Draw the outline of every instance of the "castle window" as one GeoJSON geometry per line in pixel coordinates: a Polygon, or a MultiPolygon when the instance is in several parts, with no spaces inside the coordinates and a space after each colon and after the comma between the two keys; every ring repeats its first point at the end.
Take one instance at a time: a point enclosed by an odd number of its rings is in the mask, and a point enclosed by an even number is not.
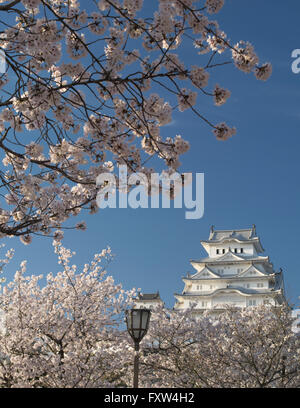
{"type": "Polygon", "coordinates": [[[240,253],[243,253],[243,248],[240,248],[240,253]]]}
{"type": "Polygon", "coordinates": [[[219,249],[216,249],[216,254],[219,254],[219,249]]]}
{"type": "Polygon", "coordinates": [[[249,299],[248,304],[250,306],[256,306],[256,300],[254,299],[249,299]]]}
{"type": "Polygon", "coordinates": [[[237,247],[236,249],[235,247],[234,252],[237,253],[238,251],[237,247]]]}
{"type": "Polygon", "coordinates": [[[225,254],[225,249],[224,250],[223,248],[222,253],[225,254]]]}

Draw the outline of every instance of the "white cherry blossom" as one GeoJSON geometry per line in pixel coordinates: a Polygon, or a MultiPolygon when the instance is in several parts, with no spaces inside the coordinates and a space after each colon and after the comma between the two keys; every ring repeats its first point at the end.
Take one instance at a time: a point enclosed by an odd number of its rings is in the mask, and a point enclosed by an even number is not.
{"type": "Polygon", "coordinates": [[[1,98],[0,119],[0,142],[1,160],[5,168],[0,171],[4,199],[0,207],[0,236],[21,236],[22,243],[29,244],[33,234],[58,235],[68,218],[79,215],[85,209],[94,213],[98,189],[96,179],[99,174],[107,171],[106,162],[111,160],[115,172],[120,164],[128,164],[129,174],[142,171],[149,177],[154,172],[152,158],[162,160],[166,171],[178,171],[181,164],[180,156],[188,151],[189,144],[184,135],[166,135],[164,127],[173,122],[173,115],[191,109],[196,119],[212,130],[218,140],[226,140],[235,133],[234,124],[214,124],[212,118],[204,116],[201,109],[206,102],[221,106],[228,98],[231,92],[217,86],[215,76],[231,54],[232,65],[247,73],[252,72],[258,80],[267,80],[272,70],[270,63],[260,65],[252,43],[241,41],[234,45],[214,18],[224,5],[224,0],[195,1],[191,0],[159,0],[153,3],[153,14],[149,16],[143,0],[103,0],[89,4],[81,0],[58,0],[45,2],[40,0],[10,0],[0,8],[0,47],[7,61],[5,72],[0,75],[1,98]],[[185,58],[187,48],[190,58],[185,58]]]}

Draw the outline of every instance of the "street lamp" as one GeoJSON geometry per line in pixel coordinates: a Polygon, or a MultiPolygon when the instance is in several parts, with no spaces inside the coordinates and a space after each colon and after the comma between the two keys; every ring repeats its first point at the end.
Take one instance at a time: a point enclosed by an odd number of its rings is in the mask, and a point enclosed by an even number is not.
{"type": "Polygon", "coordinates": [[[134,341],[135,345],[134,368],[133,388],[138,388],[138,381],[139,359],[139,344],[142,339],[147,333],[149,324],[151,311],[147,309],[133,309],[129,310],[126,310],[126,320],[127,328],[128,332],[134,341]]]}

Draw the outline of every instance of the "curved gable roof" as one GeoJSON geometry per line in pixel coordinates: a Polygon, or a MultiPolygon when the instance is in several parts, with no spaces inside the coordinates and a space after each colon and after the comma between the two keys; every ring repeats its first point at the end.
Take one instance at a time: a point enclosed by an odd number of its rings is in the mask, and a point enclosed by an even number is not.
{"type": "Polygon", "coordinates": [[[205,248],[206,244],[210,245],[213,244],[217,244],[222,243],[228,241],[232,241],[240,243],[252,243],[255,245],[257,252],[264,252],[264,248],[263,248],[259,238],[256,233],[256,228],[254,224],[251,228],[243,229],[219,230],[215,230],[212,225],[210,232],[209,239],[201,242],[205,248]]]}
{"type": "Polygon", "coordinates": [[[209,241],[219,241],[224,239],[225,238],[234,238],[242,241],[249,240],[255,237],[256,237],[256,233],[255,228],[246,229],[226,230],[215,230],[212,228],[210,232],[209,239],[209,241]]]}
{"type": "Polygon", "coordinates": [[[213,291],[209,293],[202,293],[198,292],[194,293],[184,293],[180,294],[176,293],[173,295],[176,297],[198,297],[196,298],[203,297],[213,297],[219,294],[226,293],[224,294],[235,292],[244,296],[259,295],[259,296],[264,295],[272,295],[280,291],[279,289],[271,291],[257,291],[254,289],[249,289],[238,287],[240,288],[228,287],[226,288],[220,288],[213,291]]]}
{"type": "Polygon", "coordinates": [[[271,274],[264,272],[263,272],[256,267],[256,266],[252,264],[253,265],[251,265],[245,270],[239,273],[237,276],[243,276],[247,275],[250,270],[254,270],[261,276],[268,276],[271,274]]]}
{"type": "Polygon", "coordinates": [[[220,276],[220,275],[213,271],[209,268],[206,265],[204,268],[194,274],[195,275],[190,276],[190,279],[196,279],[194,280],[201,278],[206,273],[208,273],[208,277],[212,277],[219,278],[220,276]]]}

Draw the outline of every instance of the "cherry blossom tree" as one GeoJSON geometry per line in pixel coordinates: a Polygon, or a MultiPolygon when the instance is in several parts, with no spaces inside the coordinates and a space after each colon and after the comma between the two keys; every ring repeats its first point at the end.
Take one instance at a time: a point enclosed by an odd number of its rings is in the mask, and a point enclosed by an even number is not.
{"type": "MultiPolygon", "coordinates": [[[[106,272],[107,263],[111,261],[112,256],[109,248],[94,256],[93,260],[80,270],[70,263],[73,253],[56,240],[54,245],[61,271],[55,274],[49,273],[45,277],[26,274],[26,261],[22,262],[13,279],[2,283],[0,294],[0,388],[24,387],[28,388],[131,387],[133,372],[133,345],[124,324],[124,311],[132,305],[136,290],[125,291],[106,272]]],[[[152,312],[149,331],[141,344],[140,369],[140,385],[147,387],[231,388],[268,387],[300,387],[300,337],[292,331],[293,320],[289,309],[284,307],[259,306],[254,308],[238,309],[229,308],[216,316],[207,311],[200,317],[195,317],[194,310],[178,311],[158,308],[152,312]]],[[[10,249],[0,261],[2,267],[8,264],[14,253],[10,249]]]]}
{"type": "MultiPolygon", "coordinates": [[[[26,276],[26,261],[22,262],[12,281],[3,285],[0,295],[1,324],[0,339],[0,388],[18,387],[33,388],[41,387],[46,388],[102,387],[125,386],[126,366],[131,360],[129,354],[131,350],[129,340],[120,327],[123,322],[123,310],[130,304],[134,291],[125,292],[120,285],[115,284],[111,276],[106,275],[104,263],[110,262],[111,252],[107,249],[96,255],[89,264],[85,264],[82,271],[78,273],[76,265],[69,265],[73,253],[56,241],[55,248],[62,270],[56,274],[49,273],[43,281],[41,276],[26,276]]],[[[4,260],[11,258],[11,251],[4,260]]]]}
{"type": "MultiPolygon", "coordinates": [[[[0,50],[6,63],[5,72],[0,74],[0,145],[3,165],[0,169],[2,203],[0,213],[0,236],[19,236],[23,243],[30,244],[33,234],[52,234],[56,239],[61,238],[64,221],[86,209],[93,213],[97,211],[96,196],[103,185],[96,186],[96,178],[104,172],[113,171],[121,164],[127,164],[130,174],[141,171],[149,178],[154,171],[150,159],[160,158],[163,162],[166,172],[172,172],[180,166],[180,156],[189,149],[189,143],[179,135],[165,137],[161,128],[172,121],[172,116],[189,109],[212,130],[218,140],[226,140],[235,133],[235,128],[225,123],[216,123],[202,114],[199,108],[205,98],[217,106],[224,105],[231,92],[213,81],[212,74],[219,71],[227,63],[246,73],[252,72],[260,80],[265,80],[270,76],[272,68],[268,62],[261,65],[252,45],[244,40],[233,44],[215,19],[215,15],[222,9],[225,0],[160,0],[143,5],[143,0],[105,0],[87,2],[76,0],[0,0],[0,50]],[[183,60],[183,47],[190,52],[192,63],[183,60]]],[[[76,228],[85,229],[85,223],[79,223],[76,228]]]]}
{"type": "Polygon", "coordinates": [[[206,313],[199,319],[192,318],[191,311],[182,312],[159,310],[152,317],[151,327],[148,338],[145,339],[145,353],[142,361],[144,374],[142,378],[146,386],[191,387],[243,388],[264,387],[300,387],[300,366],[299,356],[300,348],[299,337],[291,330],[292,320],[290,310],[284,307],[272,308],[265,305],[253,308],[239,309],[229,308],[216,317],[206,313]]]}

